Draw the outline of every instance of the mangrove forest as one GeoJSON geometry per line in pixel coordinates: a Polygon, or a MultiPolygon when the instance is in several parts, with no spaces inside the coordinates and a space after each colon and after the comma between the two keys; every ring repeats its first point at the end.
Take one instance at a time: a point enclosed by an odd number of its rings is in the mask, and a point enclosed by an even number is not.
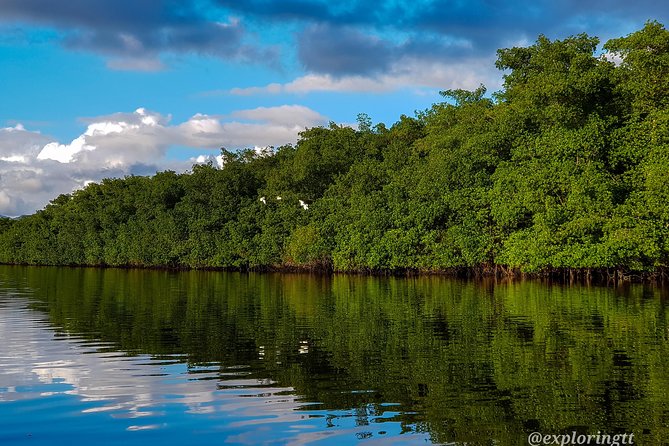
{"type": "Polygon", "coordinates": [[[378,272],[428,272],[451,271],[546,273],[552,271],[603,272],[630,275],[666,275],[669,256],[669,33],[660,22],[648,22],[643,29],[601,45],[598,38],[582,34],[555,41],[541,35],[531,46],[499,49],[496,64],[504,78],[502,90],[488,95],[483,85],[475,90],[442,90],[442,100],[429,109],[401,117],[391,126],[373,123],[367,115],[359,114],[356,128],[335,124],[303,130],[297,143],[266,151],[221,149],[223,165],[197,164],[187,173],[164,171],[150,177],[134,176],[106,180],[58,197],[32,215],[0,219],[0,262],[9,264],[197,268],[253,270],[283,268],[378,272]]]}

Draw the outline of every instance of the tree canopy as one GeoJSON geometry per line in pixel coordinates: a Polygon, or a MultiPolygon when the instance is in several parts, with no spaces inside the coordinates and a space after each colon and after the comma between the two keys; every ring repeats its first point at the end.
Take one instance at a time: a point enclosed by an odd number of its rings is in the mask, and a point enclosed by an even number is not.
{"type": "Polygon", "coordinates": [[[628,271],[658,271],[669,263],[669,65],[669,32],[658,22],[648,22],[642,30],[606,43],[600,55],[597,38],[583,34],[556,41],[541,35],[533,45],[498,50],[497,68],[504,70],[504,88],[487,98],[484,85],[473,91],[447,90],[440,93],[446,100],[412,117],[402,116],[389,128],[360,113],[357,129],[334,124],[305,130],[296,145],[282,146],[269,156],[249,150],[224,153],[224,168],[197,164],[188,173],[162,172],[152,176],[105,180],[56,199],[35,214],[18,219],[0,219],[0,261],[7,263],[70,265],[151,266],[248,269],[280,267],[323,268],[341,271],[429,271],[470,268],[488,272],[496,266],[529,272],[571,269],[622,269],[628,271]]]}

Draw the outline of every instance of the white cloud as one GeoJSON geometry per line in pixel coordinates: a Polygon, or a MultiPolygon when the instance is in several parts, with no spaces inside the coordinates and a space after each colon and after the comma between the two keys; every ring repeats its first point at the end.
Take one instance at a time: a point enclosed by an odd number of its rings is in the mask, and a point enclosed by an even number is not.
{"type": "Polygon", "coordinates": [[[276,146],[296,142],[299,132],[306,128],[321,125],[327,123],[326,117],[307,107],[296,105],[285,105],[274,107],[262,107],[234,112],[228,116],[231,120],[225,122],[215,117],[198,114],[173,129],[172,137],[177,139],[183,145],[194,147],[210,148],[224,146],[229,148],[261,146],[276,146]]]}
{"type": "Polygon", "coordinates": [[[83,150],[91,150],[95,147],[85,144],[85,139],[83,136],[75,139],[71,144],[67,145],[58,144],[57,142],[52,142],[44,146],[44,147],[40,152],[37,157],[38,160],[44,160],[49,159],[57,161],[61,163],[67,163],[71,162],[75,154],[83,150]]]}
{"type": "Polygon", "coordinates": [[[29,165],[33,161],[41,149],[50,139],[38,132],[26,130],[23,125],[19,124],[13,127],[0,128],[0,215],[16,215],[24,212],[26,208],[26,201],[17,190],[26,186],[30,191],[34,190],[35,183],[30,181],[35,173],[35,168],[29,165]]]}
{"type": "Polygon", "coordinates": [[[113,167],[140,162],[146,162],[160,155],[161,142],[156,138],[152,130],[168,120],[156,113],[148,113],[144,108],[139,108],[134,113],[120,114],[99,118],[89,123],[85,132],[68,144],[62,144],[55,142],[48,143],[37,156],[37,160],[54,160],[61,163],[82,162],[94,163],[106,167],[113,167]],[[89,155],[85,152],[96,152],[89,155]]]}
{"type": "Polygon", "coordinates": [[[301,127],[307,127],[319,125],[325,122],[325,118],[317,112],[307,107],[298,105],[284,105],[276,107],[259,107],[255,109],[245,110],[234,112],[232,116],[243,119],[265,122],[270,122],[277,125],[283,125],[291,128],[296,126],[301,127]]]}
{"type": "Polygon", "coordinates": [[[322,91],[333,92],[370,92],[379,93],[389,91],[397,88],[396,83],[389,83],[381,79],[375,79],[367,77],[357,76],[351,76],[340,78],[335,78],[329,75],[309,74],[284,84],[272,83],[262,87],[234,88],[229,91],[229,94],[247,96],[245,95],[290,93],[303,94],[322,91]]]}
{"type": "Polygon", "coordinates": [[[283,93],[294,94],[305,94],[313,92],[357,92],[380,93],[405,89],[426,88],[453,89],[457,88],[470,89],[475,89],[482,83],[486,84],[490,89],[495,89],[501,86],[501,78],[490,62],[489,58],[484,58],[451,64],[439,62],[427,62],[423,60],[404,58],[392,67],[389,73],[375,76],[350,76],[336,77],[326,74],[309,74],[297,78],[290,82],[282,84],[274,83],[263,86],[257,86],[245,88],[233,88],[227,92],[234,95],[279,94],[283,93]]]}
{"type": "Polygon", "coordinates": [[[11,155],[13,156],[1,157],[0,156],[0,161],[3,161],[17,163],[26,163],[27,159],[25,156],[17,155],[11,155]]]}
{"type": "Polygon", "coordinates": [[[294,143],[303,129],[327,123],[327,118],[306,107],[294,104],[276,107],[264,107],[234,112],[226,116],[213,116],[198,114],[179,124],[170,124],[171,117],[141,108],[129,113],[120,113],[88,119],[86,131],[68,143],[56,141],[36,131],[27,130],[20,124],[0,130],[0,215],[19,215],[33,212],[44,206],[55,197],[107,177],[120,177],[130,174],[149,174],[166,169],[185,171],[195,163],[212,161],[221,166],[221,158],[207,154],[187,160],[167,159],[167,151],[171,146],[216,150],[223,146],[229,148],[255,147],[260,153],[265,147],[294,143]]]}
{"type": "Polygon", "coordinates": [[[16,162],[19,158],[36,156],[39,152],[44,144],[48,142],[48,138],[40,133],[26,130],[23,125],[19,123],[14,127],[0,128],[0,157],[1,161],[16,162]]]}
{"type": "Polygon", "coordinates": [[[12,199],[5,190],[0,190],[0,209],[4,209],[9,208],[12,204],[12,199]]]}

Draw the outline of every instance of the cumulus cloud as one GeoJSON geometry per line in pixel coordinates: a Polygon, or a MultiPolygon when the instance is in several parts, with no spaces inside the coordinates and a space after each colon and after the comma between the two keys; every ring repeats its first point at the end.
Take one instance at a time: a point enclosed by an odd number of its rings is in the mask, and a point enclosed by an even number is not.
{"type": "MultiPolygon", "coordinates": [[[[18,195],[13,192],[14,185],[19,183],[19,187],[23,186],[25,181],[29,182],[34,178],[35,168],[29,165],[30,160],[35,158],[44,144],[48,143],[48,138],[38,132],[27,131],[20,123],[13,127],[0,128],[0,215],[15,215],[16,210],[25,208],[25,201],[18,195]]],[[[34,190],[34,184],[28,184],[29,188],[34,190]]]]}
{"type": "Polygon", "coordinates": [[[171,142],[168,134],[170,130],[168,117],[139,108],[134,113],[118,113],[113,115],[100,117],[90,120],[86,131],[68,144],[61,144],[57,142],[52,142],[44,146],[37,159],[48,159],[64,163],[75,163],[81,166],[87,166],[107,169],[122,168],[139,164],[152,164],[163,157],[171,142]]]}
{"type": "Polygon", "coordinates": [[[285,105],[276,107],[263,107],[235,112],[226,117],[225,121],[217,117],[199,114],[170,130],[170,137],[179,144],[194,147],[206,148],[223,146],[228,147],[278,146],[296,141],[298,133],[308,127],[313,127],[327,123],[327,118],[307,107],[296,105],[285,105]]]}
{"type": "Polygon", "coordinates": [[[303,128],[326,124],[327,118],[306,107],[298,105],[285,105],[277,107],[264,107],[238,111],[226,116],[195,115],[182,123],[172,124],[171,117],[141,108],[129,113],[120,113],[88,119],[86,131],[68,143],[56,141],[36,131],[27,130],[20,124],[0,130],[0,214],[14,216],[32,212],[42,207],[55,197],[107,177],[120,177],[131,174],[144,175],[167,169],[186,171],[195,162],[206,162],[216,156],[206,155],[188,160],[173,160],[166,157],[167,150],[172,146],[216,150],[222,146],[229,148],[255,147],[257,151],[263,151],[265,147],[294,143],[303,128]]]}
{"type": "Polygon", "coordinates": [[[29,157],[36,156],[39,152],[44,144],[48,141],[48,137],[38,132],[30,131],[26,130],[20,122],[13,127],[0,128],[0,160],[7,162],[16,162],[21,160],[25,157],[29,157]]]}
{"type": "Polygon", "coordinates": [[[87,166],[69,161],[77,151],[77,146],[86,146],[84,138],[79,138],[71,145],[62,145],[63,153],[58,153],[51,138],[36,131],[27,129],[18,123],[15,127],[0,129],[0,215],[16,216],[32,212],[41,207],[61,193],[67,193],[91,180],[98,180],[106,176],[120,176],[130,173],[130,169],[106,169],[100,166],[87,166]]]}

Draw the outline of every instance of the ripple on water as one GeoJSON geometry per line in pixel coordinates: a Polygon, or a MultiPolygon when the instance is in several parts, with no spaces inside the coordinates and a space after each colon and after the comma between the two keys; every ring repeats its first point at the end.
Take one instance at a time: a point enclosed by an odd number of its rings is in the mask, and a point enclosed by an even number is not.
{"type": "MultiPolygon", "coordinates": [[[[297,442],[338,441],[349,436],[368,437],[359,427],[346,421],[352,414],[345,411],[324,411],[320,402],[307,402],[291,388],[278,387],[272,379],[251,377],[256,373],[248,364],[225,365],[215,362],[188,364],[186,355],[179,354],[145,355],[116,351],[113,343],[100,341],[81,335],[57,332],[51,328],[46,315],[29,308],[29,302],[24,296],[6,295],[0,298],[0,396],[3,430],[0,440],[6,441],[56,444],[76,432],[82,439],[89,435],[96,444],[123,442],[130,445],[139,439],[120,436],[119,431],[146,435],[152,432],[170,432],[173,437],[164,437],[168,442],[185,429],[204,438],[226,434],[231,443],[264,439],[272,442],[285,435],[297,442]],[[339,432],[318,432],[327,418],[326,425],[341,428],[339,432]]],[[[395,419],[394,415],[372,418],[371,423],[384,423],[395,419]]],[[[370,390],[351,390],[352,394],[374,392],[370,390]]]]}
{"type": "MultiPolygon", "coordinates": [[[[630,429],[647,436],[642,443],[654,444],[667,437],[669,373],[669,313],[656,294],[594,287],[555,287],[533,282],[490,284],[435,278],[396,279],[340,276],[264,275],[224,273],[56,269],[20,269],[26,286],[0,289],[0,444],[29,440],[34,444],[71,444],[74,433],[78,443],[151,444],[229,443],[236,444],[342,444],[481,443],[514,444],[525,442],[528,428],[555,433],[573,426],[603,431],[630,429]]],[[[0,282],[9,273],[0,266],[0,282]]]]}

